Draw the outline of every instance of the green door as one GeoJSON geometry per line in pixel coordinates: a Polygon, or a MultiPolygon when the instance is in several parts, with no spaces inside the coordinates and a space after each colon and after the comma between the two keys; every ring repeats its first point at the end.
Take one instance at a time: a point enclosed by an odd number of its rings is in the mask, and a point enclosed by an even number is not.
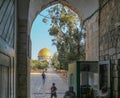
{"type": "Polygon", "coordinates": [[[93,76],[94,78],[94,74],[98,74],[98,62],[96,61],[77,61],[76,65],[77,65],[76,69],[77,73],[76,71],[77,81],[77,86],[76,84],[77,88],[77,98],[83,98],[81,97],[89,98],[87,97],[92,98],[93,98],[93,92],[91,92],[91,90],[93,91],[93,87],[94,85],[89,81],[93,80],[91,79],[91,75],[94,80],[93,76]],[[82,77],[80,77],[81,74],[82,77]],[[90,91],[91,93],[90,95],[90,91]],[[82,84],[83,83],[85,84],[82,84]]]}

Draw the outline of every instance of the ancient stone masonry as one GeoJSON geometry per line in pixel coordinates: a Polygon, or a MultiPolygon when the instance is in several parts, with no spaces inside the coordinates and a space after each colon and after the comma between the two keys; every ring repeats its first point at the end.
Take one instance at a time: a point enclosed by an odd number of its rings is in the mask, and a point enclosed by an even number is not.
{"type": "Polygon", "coordinates": [[[0,0],[0,81],[0,88],[0,98],[30,98],[29,93],[30,88],[29,73],[30,69],[29,69],[31,53],[31,46],[30,33],[33,21],[40,12],[41,11],[47,7],[60,2],[57,1],[63,1],[64,4],[79,14],[85,22],[86,31],[87,33],[86,38],[87,36],[86,43],[86,60],[93,61],[112,61],[111,67],[110,70],[110,79],[106,81],[110,81],[111,94],[112,98],[119,98],[120,94],[120,0],[86,0],[73,0],[20,0],[0,0]],[[9,56],[9,59],[5,59],[8,58],[9,56]],[[1,87],[2,84],[3,87],[1,87]]]}
{"type": "Polygon", "coordinates": [[[119,86],[120,79],[119,75],[120,69],[120,63],[118,62],[120,58],[120,25],[119,27],[120,19],[120,1],[118,0],[100,0],[99,2],[100,4],[99,11],[97,11],[88,21],[87,19],[86,26],[87,31],[86,42],[86,60],[94,60],[103,61],[107,61],[107,60],[112,62],[111,68],[110,71],[110,82],[111,88],[109,96],[110,96],[113,98],[118,98],[119,95],[120,97],[120,84],[119,86]]]}
{"type": "Polygon", "coordinates": [[[27,20],[25,20],[19,19],[18,24],[18,32],[17,37],[18,35],[17,42],[17,59],[18,57],[17,62],[17,86],[16,95],[17,97],[15,98],[29,98],[29,89],[28,91],[29,87],[28,89],[29,85],[29,81],[28,83],[29,79],[29,71],[27,70],[25,70],[29,68],[28,65],[29,67],[28,63],[29,65],[28,60],[29,60],[28,56],[28,52],[25,51],[28,51],[28,36],[26,32],[27,30],[27,20]]]}
{"type": "MultiPolygon", "coordinates": [[[[115,25],[118,21],[119,17],[118,14],[119,12],[120,14],[120,10],[118,13],[117,5],[116,7],[116,2],[114,0],[110,0],[109,1],[100,11],[100,41],[99,39],[100,47],[100,60],[116,59],[118,58],[116,57],[119,53],[120,47],[120,30],[117,26],[116,28],[115,25]]],[[[107,2],[108,0],[104,0],[104,3],[103,0],[101,0],[101,1],[100,5],[104,4],[105,1],[107,2]]]]}
{"type": "Polygon", "coordinates": [[[105,33],[102,37],[101,35],[99,42],[100,40],[100,53],[101,57],[104,56],[104,57],[100,59],[102,60],[109,59],[109,57],[111,57],[120,53],[120,35],[119,31],[118,31],[115,29],[114,29],[110,31],[105,33]],[[106,57],[107,55],[107,59],[106,57]]]}
{"type": "Polygon", "coordinates": [[[111,71],[111,93],[110,93],[112,98],[118,98],[119,95],[120,97],[120,88],[119,84],[120,80],[119,74],[120,70],[119,67],[120,63],[119,65],[120,53],[120,26],[118,25],[120,22],[120,0],[100,0],[100,7],[103,7],[100,10],[99,15],[100,13],[99,21],[100,19],[99,31],[100,31],[99,33],[100,37],[99,35],[100,54],[99,52],[100,56],[100,60],[112,60],[110,61],[114,63],[112,63],[110,73],[111,71]],[[105,4],[105,6],[101,6],[103,5],[105,4]]]}
{"type": "Polygon", "coordinates": [[[88,61],[92,60],[90,61],[94,60],[92,61],[98,61],[99,57],[98,59],[99,56],[98,55],[98,48],[99,50],[98,46],[99,48],[98,44],[98,40],[99,40],[98,38],[99,36],[98,37],[99,33],[98,29],[99,31],[98,26],[98,11],[95,15],[94,13],[94,16],[86,22],[86,28],[87,32],[86,37],[86,60],[90,60],[88,61]]]}

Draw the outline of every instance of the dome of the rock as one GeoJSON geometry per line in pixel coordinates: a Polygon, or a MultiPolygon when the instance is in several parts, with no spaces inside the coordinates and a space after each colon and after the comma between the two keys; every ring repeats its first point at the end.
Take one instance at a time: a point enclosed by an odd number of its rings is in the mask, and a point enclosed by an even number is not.
{"type": "Polygon", "coordinates": [[[51,51],[47,48],[44,48],[40,50],[38,54],[38,60],[42,61],[45,60],[49,61],[51,59],[52,55],[51,51]]]}
{"type": "Polygon", "coordinates": [[[40,50],[38,54],[38,56],[42,57],[51,56],[52,54],[50,50],[46,48],[44,48],[40,50]]]}

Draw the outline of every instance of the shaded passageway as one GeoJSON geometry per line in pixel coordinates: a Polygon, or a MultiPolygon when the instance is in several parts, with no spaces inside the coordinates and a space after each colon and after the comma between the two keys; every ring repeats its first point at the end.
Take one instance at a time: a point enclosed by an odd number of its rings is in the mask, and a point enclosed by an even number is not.
{"type": "MultiPolygon", "coordinates": [[[[30,70],[31,50],[32,45],[30,32],[32,27],[33,22],[38,14],[46,8],[55,4],[60,3],[72,9],[82,17],[82,25],[85,25],[86,29],[86,47],[85,45],[86,54],[85,52],[86,57],[85,61],[98,61],[100,68],[99,66],[98,72],[99,70],[98,85],[99,85],[97,89],[98,93],[96,96],[107,98],[119,98],[120,94],[120,38],[120,0],[86,0],[72,0],[0,0],[0,98],[30,98],[30,79],[29,75],[30,70]]],[[[32,96],[38,98],[36,97],[42,98],[40,92],[41,84],[40,86],[41,81],[40,74],[31,74],[31,81],[32,85],[31,94],[32,96]]],[[[51,73],[48,74],[47,82],[44,87],[45,91],[49,91],[49,88],[52,82],[51,78],[58,81],[61,83],[59,87],[63,88],[60,80],[63,80],[58,76],[51,73]],[[49,80],[49,85],[48,83],[49,80]]],[[[37,41],[41,44],[43,44],[42,41],[37,41]]],[[[56,84],[58,87],[58,82],[56,84]]],[[[50,94],[45,94],[48,95],[50,94]]]]}
{"type": "Polygon", "coordinates": [[[53,82],[56,84],[57,90],[57,95],[58,97],[56,98],[62,98],[64,94],[64,92],[68,89],[67,82],[67,81],[63,79],[56,73],[55,72],[52,68],[49,68],[46,74],[46,80],[45,85],[42,85],[42,80],[41,73],[33,73],[35,74],[31,73],[31,98],[50,98],[50,89],[53,82]]]}

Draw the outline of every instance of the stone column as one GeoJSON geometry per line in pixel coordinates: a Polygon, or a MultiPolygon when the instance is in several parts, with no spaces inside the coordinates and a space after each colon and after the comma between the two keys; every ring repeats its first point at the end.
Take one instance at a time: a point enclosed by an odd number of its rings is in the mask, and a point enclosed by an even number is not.
{"type": "Polygon", "coordinates": [[[115,65],[113,67],[113,98],[118,98],[118,72],[117,67],[119,66],[115,65]]]}
{"type": "Polygon", "coordinates": [[[119,95],[117,96],[120,96],[120,59],[118,59],[118,93],[119,95]]]}
{"type": "Polygon", "coordinates": [[[18,26],[17,41],[17,63],[16,74],[17,72],[16,77],[17,75],[16,80],[17,78],[16,82],[17,80],[16,85],[16,98],[30,98],[29,95],[30,95],[29,92],[30,83],[29,82],[30,77],[29,76],[29,67],[28,63],[29,65],[28,61],[29,63],[28,50],[28,41],[27,26],[27,20],[18,20],[18,26]]]}

